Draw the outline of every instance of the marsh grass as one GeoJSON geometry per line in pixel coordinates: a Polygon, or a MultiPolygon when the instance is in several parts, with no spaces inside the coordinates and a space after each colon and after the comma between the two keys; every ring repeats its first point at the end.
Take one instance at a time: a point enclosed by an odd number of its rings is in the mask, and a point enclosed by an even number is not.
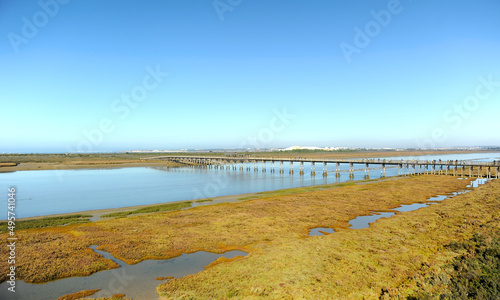
{"type": "MultiPolygon", "coordinates": [[[[90,222],[89,218],[93,216],[90,215],[77,214],[71,215],[55,217],[51,217],[29,220],[15,221],[15,230],[25,229],[40,228],[56,226],[85,223],[90,222]]],[[[0,233],[7,232],[8,230],[8,222],[3,220],[0,224],[0,233]]]]}
{"type": "Polygon", "coordinates": [[[201,200],[197,200],[194,202],[198,203],[209,202],[213,201],[213,199],[199,199],[201,200]]]}
{"type": "MultiPolygon", "coordinates": [[[[461,293],[445,299],[468,299],[464,291],[483,294],[480,299],[496,299],[497,295],[490,291],[497,291],[499,274],[498,257],[498,242],[487,227],[500,229],[500,181],[495,181],[469,193],[445,200],[441,203],[411,212],[396,214],[393,218],[382,219],[363,230],[347,230],[337,229],[336,233],[325,236],[297,239],[283,237],[275,239],[272,243],[261,243],[254,246],[254,255],[227,264],[221,263],[195,275],[172,280],[159,286],[156,291],[167,299],[196,298],[202,299],[245,298],[251,299],[264,296],[270,299],[405,299],[411,296],[423,286],[435,293],[419,294],[415,299],[440,299],[439,289],[455,287],[461,293]],[[442,270],[448,268],[459,272],[447,279],[442,270]],[[482,238],[475,238],[476,233],[483,231],[482,238]],[[421,280],[426,277],[429,281],[421,280]]],[[[415,184],[414,179],[403,180],[407,184],[415,184]]],[[[370,193],[379,193],[371,188],[370,193]]]]}
{"type": "MultiPolygon", "coordinates": [[[[18,274],[19,278],[39,282],[103,270],[112,262],[104,259],[87,247],[93,245],[132,265],[146,259],[166,259],[201,250],[217,253],[222,253],[231,250],[241,250],[251,253],[248,257],[229,263],[222,263],[206,270],[213,273],[221,267],[251,261],[250,266],[263,266],[277,268],[266,276],[267,270],[247,269],[241,274],[231,274],[235,279],[227,288],[236,287],[220,294],[226,284],[223,280],[216,283],[222,287],[215,297],[206,296],[215,287],[210,284],[215,278],[205,278],[190,289],[206,298],[223,298],[237,290],[240,295],[245,295],[246,291],[241,291],[235,285],[242,284],[258,273],[263,281],[255,280],[255,291],[262,291],[259,286],[275,288],[275,279],[266,277],[278,275],[273,272],[286,271],[291,281],[294,276],[305,277],[300,271],[303,267],[301,261],[317,268],[324,268],[316,261],[307,259],[310,253],[316,253],[316,249],[301,245],[310,241],[332,241],[328,237],[338,238],[344,232],[358,232],[353,230],[341,230],[349,226],[348,221],[357,216],[416,202],[424,202],[428,197],[463,189],[469,182],[445,176],[418,176],[363,185],[353,185],[280,196],[272,196],[261,199],[195,207],[190,209],[166,212],[148,213],[90,223],[40,229],[20,230],[16,249],[18,274]],[[316,227],[333,227],[337,233],[326,236],[327,240],[308,238],[308,229],[316,227]],[[198,290],[200,285],[207,285],[207,291],[198,290]],[[281,259],[272,261],[274,254],[281,259]]],[[[354,235],[337,249],[341,255],[346,254],[345,247],[353,243],[354,235]]],[[[0,261],[0,274],[8,274],[6,261],[0,261]]],[[[1,247],[0,256],[8,255],[6,247],[1,247]]],[[[365,251],[369,243],[358,246],[365,251]]],[[[324,272],[318,269],[313,274],[324,272]]],[[[332,248],[326,243],[324,248],[332,248]]],[[[170,292],[170,287],[162,290],[170,292]]],[[[7,237],[5,232],[0,238],[7,237]]],[[[232,277],[222,276],[227,280],[232,277]]]]}
{"type": "MultiPolygon", "coordinates": [[[[182,202],[176,203],[166,204],[151,206],[146,207],[130,211],[118,212],[101,215],[102,218],[124,217],[135,214],[153,213],[158,212],[165,212],[179,210],[193,206],[191,201],[186,202],[182,202]]],[[[208,201],[212,201],[211,199],[207,200],[201,202],[208,201]]]]}
{"type": "Polygon", "coordinates": [[[63,296],[58,298],[57,300],[73,300],[82,299],[83,297],[90,296],[101,290],[99,289],[96,289],[92,290],[85,290],[75,293],[63,296]]]}
{"type": "Polygon", "coordinates": [[[16,166],[19,164],[17,163],[0,163],[0,167],[9,167],[16,166]]]}
{"type": "MultiPolygon", "coordinates": [[[[281,196],[291,195],[311,192],[316,191],[325,190],[338,187],[352,186],[358,184],[355,182],[345,182],[343,183],[324,185],[307,187],[293,188],[273,191],[269,191],[259,192],[249,196],[241,197],[237,198],[237,200],[250,200],[281,196]]],[[[364,182],[363,180],[359,182],[364,182]]]]}
{"type": "MultiPolygon", "coordinates": [[[[496,299],[500,299],[500,228],[494,227],[492,222],[481,227],[480,231],[476,233],[469,239],[451,242],[444,248],[458,254],[455,258],[449,262],[441,266],[435,271],[424,276],[417,277],[416,286],[419,288],[407,298],[411,300],[424,299],[479,299],[483,300],[496,299]]],[[[496,226],[500,225],[497,221],[496,226]]]]}

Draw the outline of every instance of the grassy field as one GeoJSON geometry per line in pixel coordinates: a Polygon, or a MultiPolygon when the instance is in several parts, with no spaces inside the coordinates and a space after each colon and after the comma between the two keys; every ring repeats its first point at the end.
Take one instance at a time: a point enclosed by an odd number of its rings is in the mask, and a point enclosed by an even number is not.
{"type": "MultiPolygon", "coordinates": [[[[369,184],[348,186],[259,199],[196,207],[186,210],[145,214],[91,223],[15,231],[18,238],[16,258],[18,278],[31,282],[42,282],[53,279],[86,274],[117,266],[89,249],[89,245],[98,245],[100,249],[110,252],[116,257],[132,264],[147,259],[163,259],[202,250],[218,253],[236,249],[250,252],[250,257],[227,264],[221,263],[208,271],[260,257],[264,259],[271,253],[281,251],[293,261],[301,259],[301,255],[291,248],[294,243],[307,243],[308,228],[319,227],[333,227],[340,231],[348,226],[347,222],[355,216],[368,214],[373,211],[383,211],[400,205],[423,201],[432,196],[458,190],[466,185],[467,181],[444,176],[420,176],[369,184]]],[[[4,281],[8,265],[6,261],[0,261],[0,281],[4,281]]],[[[7,247],[1,247],[0,256],[7,256],[7,247]]],[[[243,284],[253,271],[241,278],[243,284]]],[[[182,289],[176,288],[173,292],[183,294],[182,289]]],[[[172,292],[169,287],[164,287],[163,292],[172,292]]],[[[8,234],[2,233],[0,238],[5,239],[8,234]]],[[[208,291],[198,290],[201,296],[208,291]]],[[[225,297],[228,291],[221,291],[225,297]]]]}
{"type": "MultiPolygon", "coordinates": [[[[464,291],[480,292],[478,299],[493,299],[497,296],[499,272],[498,265],[499,256],[498,231],[500,227],[500,181],[495,181],[474,191],[416,211],[398,214],[393,218],[379,220],[369,228],[360,230],[349,230],[335,225],[336,233],[324,236],[305,238],[292,238],[284,235],[268,243],[261,243],[254,246],[254,250],[249,257],[226,264],[222,263],[197,274],[167,281],[158,288],[158,292],[167,299],[255,299],[265,296],[271,299],[403,299],[468,299],[464,291]]],[[[372,184],[380,189],[386,184],[372,184]]],[[[403,180],[414,185],[414,179],[403,180]]]]}
{"type": "MultiPolygon", "coordinates": [[[[170,211],[179,210],[185,208],[191,207],[192,202],[187,201],[185,202],[174,203],[168,204],[156,205],[129,211],[118,212],[107,214],[101,215],[102,218],[119,217],[124,217],[129,215],[138,214],[150,213],[157,212],[166,212],[170,211]]],[[[211,201],[209,200],[200,200],[196,202],[211,201]]]]}
{"type": "Polygon", "coordinates": [[[142,166],[167,166],[171,167],[182,166],[181,164],[163,161],[146,161],[142,159],[158,156],[158,154],[122,153],[97,153],[95,154],[0,154],[0,172],[7,172],[29,170],[59,170],[70,169],[93,168],[127,167],[142,166]]]}

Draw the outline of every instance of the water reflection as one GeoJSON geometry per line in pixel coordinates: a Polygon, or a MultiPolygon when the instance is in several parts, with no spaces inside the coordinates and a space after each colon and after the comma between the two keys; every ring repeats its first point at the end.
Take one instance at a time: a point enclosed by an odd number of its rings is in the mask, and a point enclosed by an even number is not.
{"type": "MultiPolygon", "coordinates": [[[[235,169],[230,168],[182,167],[184,168],[146,167],[107,169],[91,169],[65,170],[62,175],[53,170],[37,171],[21,171],[10,173],[0,173],[0,189],[5,189],[14,184],[18,189],[18,199],[29,199],[30,205],[17,205],[18,218],[91,210],[153,204],[222,196],[244,194],[322,184],[329,184],[364,179],[364,164],[355,164],[354,178],[350,178],[347,164],[340,164],[340,176],[336,176],[334,164],[327,164],[328,176],[323,177],[322,166],[315,166],[316,175],[310,175],[311,163],[304,163],[304,174],[300,176],[300,167],[298,163],[293,164],[293,174],[290,174],[290,164],[284,164],[283,173],[279,173],[279,165],[275,166],[275,172],[271,173],[270,163],[266,163],[266,172],[262,171],[260,162],[258,165],[259,169],[254,171],[255,164],[243,164],[243,170],[239,166],[235,169]]],[[[452,156],[442,155],[442,159],[465,159],[484,158],[489,155],[481,153],[452,156]]],[[[0,198],[0,219],[6,219],[7,198],[0,198]]],[[[398,168],[386,168],[386,177],[397,176],[398,168]]],[[[375,169],[368,171],[372,179],[380,178],[380,170],[375,169]]],[[[492,153],[490,159],[496,158],[499,153],[492,153]]],[[[420,158],[420,160],[431,159],[428,155],[420,158]]]]}

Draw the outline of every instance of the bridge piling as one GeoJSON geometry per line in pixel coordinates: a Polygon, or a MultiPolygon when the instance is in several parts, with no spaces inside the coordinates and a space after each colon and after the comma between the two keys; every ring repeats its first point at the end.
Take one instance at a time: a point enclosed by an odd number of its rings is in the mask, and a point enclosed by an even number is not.
{"type": "MultiPolygon", "coordinates": [[[[315,163],[322,163],[324,176],[328,176],[328,163],[335,163],[335,169],[336,177],[341,177],[342,169],[340,164],[348,164],[349,177],[353,178],[355,173],[354,164],[358,165],[364,164],[364,174],[366,177],[370,176],[370,164],[380,164],[380,176],[385,178],[387,165],[398,167],[398,176],[409,176],[427,174],[433,174],[459,176],[463,177],[468,175],[470,178],[474,177],[491,179],[494,178],[500,178],[500,168],[497,163],[485,162],[445,161],[440,161],[399,160],[366,160],[346,159],[348,160],[326,159],[294,158],[279,158],[280,169],[280,173],[284,173],[284,162],[290,162],[289,173],[294,174],[293,165],[294,162],[299,162],[301,175],[304,175],[304,162],[311,163],[311,175],[315,175],[315,163]]],[[[254,171],[259,171],[259,160],[262,164],[262,171],[266,173],[267,162],[270,162],[271,168],[271,172],[275,172],[274,158],[266,158],[248,157],[244,158],[234,155],[224,157],[218,156],[211,157],[207,156],[197,156],[188,155],[184,156],[165,156],[150,158],[146,159],[161,159],[186,164],[191,168],[203,168],[219,170],[245,170],[250,171],[252,162],[254,165],[254,171]]]]}

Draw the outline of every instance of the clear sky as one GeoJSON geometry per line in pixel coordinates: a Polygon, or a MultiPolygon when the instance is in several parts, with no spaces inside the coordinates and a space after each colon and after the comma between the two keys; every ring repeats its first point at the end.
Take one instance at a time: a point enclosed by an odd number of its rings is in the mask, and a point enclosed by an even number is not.
{"type": "Polygon", "coordinates": [[[0,125],[0,152],[119,151],[137,149],[155,149],[314,146],[389,147],[484,145],[500,145],[500,0],[442,0],[325,1],[211,0],[146,1],[48,0],[34,1],[2,0],[0,4],[0,95],[2,118],[0,125]]]}

